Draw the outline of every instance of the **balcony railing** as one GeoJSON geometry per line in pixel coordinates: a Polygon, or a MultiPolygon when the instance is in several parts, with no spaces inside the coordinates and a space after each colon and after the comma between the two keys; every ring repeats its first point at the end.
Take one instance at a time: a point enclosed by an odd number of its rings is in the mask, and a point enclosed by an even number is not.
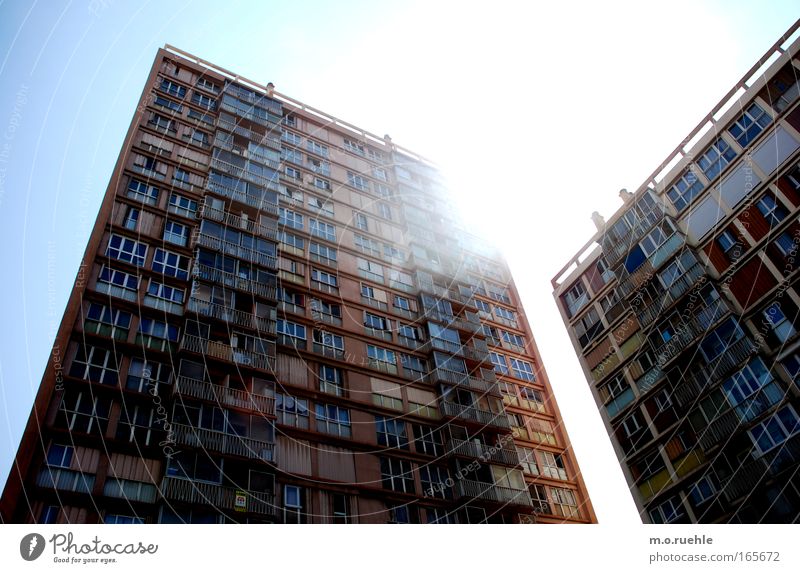
{"type": "Polygon", "coordinates": [[[483,444],[479,444],[469,440],[451,439],[447,443],[447,450],[450,454],[500,463],[505,465],[516,466],[519,464],[519,458],[516,450],[483,444]]]}
{"type": "Polygon", "coordinates": [[[499,388],[496,383],[496,378],[493,380],[487,380],[483,378],[468,375],[453,371],[440,368],[435,368],[430,374],[431,379],[436,382],[452,384],[464,388],[478,391],[482,393],[486,393],[497,396],[501,395],[499,388]]]}
{"type": "Polygon", "coordinates": [[[265,254],[243,246],[223,240],[208,234],[198,232],[194,236],[192,242],[194,246],[200,245],[259,265],[272,270],[277,270],[277,257],[273,255],[265,254]]]}
{"type": "Polygon", "coordinates": [[[252,367],[261,370],[273,371],[276,363],[275,350],[274,344],[269,345],[270,354],[265,354],[239,348],[234,348],[228,343],[208,340],[197,336],[184,334],[180,344],[180,349],[218,359],[252,367]]]}
{"type": "Polygon", "coordinates": [[[275,241],[277,240],[277,226],[273,227],[269,227],[261,224],[251,219],[246,219],[223,210],[214,208],[207,204],[201,205],[198,215],[202,218],[221,222],[227,226],[246,231],[253,234],[275,241]]]}
{"type": "Polygon", "coordinates": [[[228,121],[220,117],[216,122],[218,127],[246,138],[256,143],[265,145],[279,151],[281,147],[280,139],[270,133],[264,135],[237,124],[228,121]]]}
{"type": "MultiPolygon", "coordinates": [[[[206,190],[215,193],[232,200],[255,208],[266,213],[277,214],[277,197],[273,200],[267,197],[260,197],[230,186],[215,182],[209,179],[206,185],[206,190]]],[[[279,192],[282,186],[272,183],[265,188],[279,192]]]]}
{"type": "Polygon", "coordinates": [[[678,279],[664,292],[655,300],[649,305],[639,312],[638,317],[639,324],[643,327],[647,326],[663,315],[668,308],[677,300],[691,290],[691,289],[705,273],[702,265],[696,264],[678,279]]]}
{"type": "Polygon", "coordinates": [[[263,126],[273,129],[279,129],[279,120],[273,119],[273,116],[268,114],[268,118],[264,118],[252,113],[245,112],[236,107],[230,105],[224,101],[220,101],[220,110],[228,112],[263,126]]]}
{"type": "Polygon", "coordinates": [[[603,246],[603,252],[609,265],[613,266],[654,226],[664,215],[663,207],[657,204],[657,207],[647,215],[637,221],[637,225],[627,234],[612,244],[604,238],[601,242],[603,246]]]}
{"type": "Polygon", "coordinates": [[[242,390],[222,386],[205,381],[183,376],[178,376],[174,388],[175,394],[204,400],[215,404],[249,410],[270,416],[275,416],[275,397],[255,394],[242,390]]]}
{"type": "Polygon", "coordinates": [[[36,485],[43,488],[83,493],[91,493],[95,483],[96,475],[84,473],[78,471],[62,468],[44,466],[40,471],[36,481],[36,485]]]}
{"type": "Polygon", "coordinates": [[[442,415],[448,417],[453,417],[462,420],[472,422],[486,426],[492,426],[506,429],[510,429],[510,423],[504,413],[495,413],[490,411],[479,409],[473,406],[466,406],[451,402],[444,401],[440,402],[442,415]]]}
{"type": "Polygon", "coordinates": [[[233,273],[227,272],[216,268],[201,264],[195,260],[194,269],[194,277],[215,283],[224,285],[231,288],[270,299],[275,299],[277,295],[277,288],[257,281],[241,277],[233,273]]]}
{"type": "Polygon", "coordinates": [[[237,489],[209,483],[178,478],[164,477],[161,486],[161,491],[164,498],[189,504],[203,504],[210,505],[222,510],[233,511],[240,511],[271,516],[276,514],[275,497],[273,493],[263,493],[237,489]]]}
{"type": "Polygon", "coordinates": [[[456,482],[454,490],[457,497],[467,497],[491,502],[507,504],[508,503],[527,506],[533,506],[528,491],[524,489],[520,490],[490,483],[461,479],[456,482]]]}
{"type": "Polygon", "coordinates": [[[741,364],[757,351],[757,346],[750,337],[745,336],[723,351],[719,357],[705,366],[693,368],[691,372],[683,371],[683,380],[676,386],[673,397],[679,406],[685,407],[693,403],[702,392],[716,381],[721,380],[737,366],[741,364]]]}
{"type": "Polygon", "coordinates": [[[274,443],[262,441],[223,432],[190,426],[182,424],[173,424],[172,426],[175,441],[179,444],[228,455],[232,455],[269,462],[273,461],[274,449],[274,443]]]}
{"type": "Polygon", "coordinates": [[[189,311],[194,312],[200,315],[213,318],[227,322],[227,323],[254,329],[263,334],[269,334],[274,335],[276,331],[276,319],[267,317],[260,317],[244,311],[233,309],[227,306],[213,303],[195,298],[190,298],[188,302],[188,307],[189,311]]]}

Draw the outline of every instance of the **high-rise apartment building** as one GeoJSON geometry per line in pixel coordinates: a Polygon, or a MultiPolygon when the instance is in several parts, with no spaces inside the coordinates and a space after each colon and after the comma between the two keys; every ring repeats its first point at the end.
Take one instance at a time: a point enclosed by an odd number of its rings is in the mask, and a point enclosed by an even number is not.
{"type": "Polygon", "coordinates": [[[553,280],[556,300],[644,521],[657,523],[714,522],[796,522],[800,517],[800,337],[798,252],[800,230],[800,61],[797,56],[800,40],[788,40],[800,25],[796,23],[707,115],[634,193],[620,192],[624,205],[606,222],[595,212],[597,232],[553,280]]]}
{"type": "Polygon", "coordinates": [[[514,284],[497,251],[459,224],[435,167],[415,154],[320,111],[169,46],[158,52],[102,205],[2,501],[4,521],[139,523],[279,522],[340,523],[516,523],[593,522],[595,517],[514,284]]]}

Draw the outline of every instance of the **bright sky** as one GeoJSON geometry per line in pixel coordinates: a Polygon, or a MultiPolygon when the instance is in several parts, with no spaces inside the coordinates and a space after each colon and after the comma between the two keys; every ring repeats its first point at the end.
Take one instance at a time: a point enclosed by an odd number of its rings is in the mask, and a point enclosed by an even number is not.
{"type": "Polygon", "coordinates": [[[619,188],[635,188],[799,15],[795,2],[635,2],[314,2],[118,2],[111,0],[61,3],[0,1],[0,266],[8,277],[0,283],[0,481],[8,474],[94,219],[157,48],[169,43],[261,83],[273,81],[279,91],[426,155],[442,165],[472,222],[505,249],[599,518],[602,524],[634,523],[639,518],[551,294],[550,279],[594,232],[589,213],[596,210],[607,216],[617,209],[619,188]]]}

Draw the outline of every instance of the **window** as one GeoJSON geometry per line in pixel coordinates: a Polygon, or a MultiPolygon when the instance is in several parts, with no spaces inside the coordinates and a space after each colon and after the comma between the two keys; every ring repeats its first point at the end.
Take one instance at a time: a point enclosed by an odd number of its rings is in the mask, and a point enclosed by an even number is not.
{"type": "Polygon", "coordinates": [[[724,321],[712,332],[703,339],[699,345],[700,350],[707,363],[711,362],[721,355],[731,345],[743,337],[744,334],[738,322],[732,318],[729,318],[724,321]]]}
{"type": "Polygon", "coordinates": [[[167,276],[172,276],[183,280],[187,280],[189,276],[190,259],[182,255],[158,248],[156,248],[154,256],[152,266],[153,271],[163,274],[167,276]]]}
{"type": "Polygon", "coordinates": [[[298,486],[288,485],[284,485],[283,498],[283,523],[288,524],[297,524],[306,522],[306,515],[304,509],[304,490],[298,486]]]}
{"type": "Polygon", "coordinates": [[[674,522],[683,517],[685,513],[685,511],[679,496],[674,496],[648,512],[652,523],[662,524],[674,522]]]}
{"type": "Polygon", "coordinates": [[[689,495],[694,503],[696,505],[700,505],[715,496],[717,492],[713,473],[709,473],[693,484],[689,491],[689,495]]]}
{"type": "Polygon", "coordinates": [[[760,198],[757,203],[757,207],[772,228],[776,226],[787,216],[787,212],[781,204],[777,202],[774,196],[770,194],[767,194],[760,198]]]}
{"type": "Polygon", "coordinates": [[[630,437],[637,433],[642,427],[640,417],[637,412],[635,412],[628,417],[622,422],[622,426],[626,436],[630,437]]]}
{"type": "Polygon", "coordinates": [[[216,100],[209,96],[195,91],[193,92],[192,101],[193,103],[208,110],[216,110],[216,100]]]}
{"type": "Polygon", "coordinates": [[[143,524],[144,522],[143,518],[134,516],[121,515],[117,514],[106,514],[104,518],[104,524],[143,524]]]}
{"type": "Polygon", "coordinates": [[[514,358],[510,358],[511,367],[515,377],[531,382],[535,381],[535,376],[531,364],[522,360],[514,358]]]}
{"type": "Polygon", "coordinates": [[[276,393],[276,411],[277,423],[291,426],[303,429],[308,429],[309,425],[309,418],[308,401],[305,399],[296,398],[292,396],[276,393]]]}
{"type": "Polygon", "coordinates": [[[668,239],[674,234],[675,230],[669,219],[666,219],[663,223],[652,230],[639,242],[639,246],[644,256],[648,257],[655,253],[657,249],[667,242],[668,239]]]}
{"type": "Polygon", "coordinates": [[[189,236],[189,227],[182,224],[167,220],[165,226],[163,236],[164,241],[175,244],[179,246],[186,246],[189,236]]]}
{"type": "Polygon", "coordinates": [[[723,230],[716,239],[716,241],[722,251],[731,262],[733,262],[738,259],[741,254],[741,244],[738,238],[729,230],[723,230]]]}
{"type": "Polygon", "coordinates": [[[154,409],[136,405],[125,404],[121,410],[116,432],[116,439],[138,444],[142,446],[150,445],[156,442],[153,428],[157,425],[155,422],[155,414],[154,409]]]}
{"type": "Polygon", "coordinates": [[[337,524],[346,523],[351,523],[352,521],[349,496],[342,494],[330,494],[330,503],[332,510],[333,523],[337,524]]]}
{"type": "Polygon", "coordinates": [[[397,410],[402,410],[403,406],[402,393],[400,385],[376,378],[371,378],[372,400],[375,405],[386,408],[397,410]]]}
{"type": "Polygon", "coordinates": [[[448,486],[449,475],[446,467],[428,465],[424,465],[419,468],[421,486],[423,495],[429,497],[435,497],[443,499],[447,499],[451,497],[451,490],[448,486]]]}
{"type": "Polygon", "coordinates": [[[129,198],[135,199],[154,206],[157,202],[159,191],[156,187],[147,184],[141,181],[135,179],[131,179],[126,194],[129,198]]]}
{"type": "Polygon", "coordinates": [[[344,350],[344,341],[343,337],[323,330],[315,330],[313,332],[313,339],[315,346],[314,350],[327,356],[342,357],[344,350]]]}
{"type": "Polygon", "coordinates": [[[336,235],[335,226],[315,219],[310,219],[309,221],[311,234],[332,242],[336,242],[336,235]]]}
{"type": "Polygon", "coordinates": [[[671,398],[670,393],[667,389],[661,389],[654,397],[654,403],[656,407],[658,412],[663,412],[672,406],[671,398]]]}
{"type": "Polygon", "coordinates": [[[542,475],[553,479],[564,480],[568,480],[566,469],[561,455],[546,451],[541,451],[542,469],[542,475]]]}
{"type": "Polygon", "coordinates": [[[385,318],[365,311],[364,316],[364,324],[367,328],[371,328],[377,330],[390,330],[390,325],[389,321],[385,318]]]}
{"type": "Polygon", "coordinates": [[[306,327],[302,325],[282,319],[277,319],[276,330],[277,334],[285,336],[305,342],[306,338],[306,327]]]}
{"type": "Polygon", "coordinates": [[[324,157],[328,157],[328,148],[327,146],[312,140],[308,138],[307,143],[307,150],[316,154],[324,157]]]}
{"type": "Polygon", "coordinates": [[[78,344],[78,349],[69,371],[70,376],[102,384],[113,385],[117,384],[119,375],[116,354],[111,350],[82,344],[78,344]]]}
{"type": "Polygon", "coordinates": [[[70,468],[74,452],[74,447],[66,445],[51,444],[48,449],[47,456],[47,465],[51,467],[70,468]]]}
{"type": "Polygon", "coordinates": [[[303,154],[297,149],[282,147],[281,150],[281,159],[285,161],[289,161],[297,164],[302,166],[303,160],[303,154]]]}
{"type": "Polygon", "coordinates": [[[580,280],[570,288],[564,296],[564,301],[567,307],[567,312],[569,317],[574,316],[588,301],[588,295],[582,282],[580,280]]]}
{"type": "Polygon", "coordinates": [[[409,449],[407,436],[405,422],[401,420],[382,416],[376,416],[375,420],[378,444],[390,448],[409,449]]]}
{"type": "Polygon", "coordinates": [[[363,191],[369,191],[370,187],[369,180],[360,175],[355,174],[349,171],[347,173],[347,180],[348,184],[357,189],[363,191]]]}
{"type": "Polygon", "coordinates": [[[183,99],[186,94],[186,87],[180,85],[165,78],[162,78],[160,89],[165,92],[179,99],[183,99]]]}
{"type": "Polygon", "coordinates": [[[316,417],[316,431],[346,438],[351,437],[351,426],[349,410],[333,405],[317,404],[315,409],[316,417]]]}
{"type": "Polygon", "coordinates": [[[590,308],[576,323],[574,327],[576,336],[581,347],[585,347],[602,331],[604,327],[600,318],[599,314],[595,308],[590,308]]]}
{"type": "Polygon", "coordinates": [[[517,446],[517,452],[523,472],[529,475],[539,476],[539,472],[535,452],[533,449],[519,446],[517,446]]]}
{"type": "Polygon", "coordinates": [[[380,457],[380,468],[383,487],[390,490],[406,493],[414,493],[414,482],[411,463],[405,460],[385,457],[380,457]]]}
{"type": "Polygon", "coordinates": [[[148,294],[154,297],[178,304],[182,304],[184,301],[185,290],[167,285],[151,278],[148,288],[148,294]]]}
{"type": "Polygon", "coordinates": [[[713,180],[737,155],[724,139],[720,137],[714,142],[710,146],[697,161],[697,164],[709,180],[713,180]]]}
{"type": "Polygon", "coordinates": [[[442,439],[439,431],[430,427],[415,424],[413,425],[414,443],[415,449],[417,453],[421,453],[436,457],[440,457],[444,450],[442,439]]]}
{"type": "Polygon", "coordinates": [[[98,279],[98,285],[105,284],[122,289],[123,293],[122,297],[131,300],[136,300],[136,293],[138,289],[139,276],[112,269],[104,265],[101,269],[98,279]]]}
{"type": "Polygon", "coordinates": [[[178,338],[178,327],[164,322],[143,317],[140,320],[138,333],[146,337],[151,337],[157,339],[161,339],[166,341],[177,342],[178,338]]]}
{"type": "Polygon", "coordinates": [[[343,144],[345,149],[352,152],[365,157],[365,150],[364,146],[354,141],[344,137],[343,144]]]}
{"type": "Polygon", "coordinates": [[[87,392],[78,392],[76,393],[66,393],[60,405],[56,426],[65,428],[73,432],[104,435],[108,425],[109,414],[112,401],[87,392]]]}
{"type": "Polygon", "coordinates": [[[775,302],[765,309],[762,314],[766,322],[770,327],[772,333],[780,343],[784,343],[796,333],[794,325],[788,319],[783,311],[779,302],[775,302]]]}
{"type": "Polygon", "coordinates": [[[496,372],[500,374],[507,375],[509,374],[509,370],[505,360],[504,356],[498,353],[494,352],[490,352],[490,358],[496,372]]]}
{"type": "Polygon", "coordinates": [[[392,219],[392,214],[390,206],[385,203],[378,203],[377,208],[379,215],[384,218],[390,220],[392,219]]]}
{"type": "Polygon", "coordinates": [[[312,268],[311,278],[312,280],[330,287],[338,288],[338,279],[336,275],[327,272],[312,268]]]}
{"type": "Polygon", "coordinates": [[[760,453],[763,454],[782,444],[789,438],[800,431],[800,420],[792,405],[787,405],[782,408],[765,420],[753,427],[748,433],[751,439],[760,453]]]}
{"type": "Polygon", "coordinates": [[[321,364],[319,367],[319,373],[320,391],[326,393],[341,396],[343,395],[343,375],[341,369],[325,364],[321,364]]]}
{"type": "MultiPolygon", "coordinates": [[[[131,358],[126,380],[126,388],[135,391],[143,393],[147,392],[156,395],[164,395],[164,388],[172,383],[172,365],[159,363],[151,360],[145,361],[140,358],[135,357],[131,358]]],[[[201,372],[196,379],[204,379],[205,377],[202,371],[202,364],[201,367],[201,372]]]]}
{"type": "MultiPolygon", "coordinates": [[[[368,232],[369,228],[368,220],[365,214],[358,212],[354,212],[353,218],[355,226],[360,229],[368,232]]],[[[357,237],[360,235],[356,235],[357,237]]]]}
{"type": "Polygon", "coordinates": [[[370,366],[389,372],[396,373],[396,356],[394,351],[373,345],[367,344],[367,352],[370,364],[370,366]]]}
{"type": "Polygon", "coordinates": [[[292,145],[297,146],[302,145],[302,137],[299,135],[287,130],[283,130],[281,136],[281,140],[292,145]]]}
{"type": "Polygon", "coordinates": [[[406,311],[411,312],[411,308],[410,299],[396,295],[395,294],[393,302],[393,306],[399,309],[406,311]]]}
{"type": "Polygon", "coordinates": [[[143,266],[145,261],[147,250],[147,244],[128,238],[112,234],[109,241],[106,251],[106,256],[133,264],[137,266],[143,266]]]}
{"type": "Polygon", "coordinates": [[[132,317],[131,313],[112,308],[92,301],[89,305],[84,324],[84,330],[105,336],[111,336],[119,340],[126,340],[132,317]]]}
{"type": "Polygon", "coordinates": [[[168,208],[169,212],[189,218],[194,218],[198,208],[198,202],[182,195],[172,193],[169,198],[169,206],[168,208]]]}
{"type": "Polygon", "coordinates": [[[474,301],[477,308],[479,312],[482,312],[488,314],[492,314],[492,308],[491,304],[485,301],[476,298],[474,301]]]}
{"type": "Polygon", "coordinates": [[[135,231],[139,218],[140,210],[132,207],[128,207],[123,226],[128,230],[135,231]]]}
{"type": "Polygon", "coordinates": [[[318,177],[314,177],[314,186],[319,189],[326,191],[330,191],[332,187],[329,180],[318,177]]]}
{"type": "Polygon", "coordinates": [[[303,215],[284,208],[279,208],[279,217],[278,224],[300,230],[304,229],[303,215]]]}
{"type": "Polygon", "coordinates": [[[760,107],[753,102],[746,110],[728,129],[728,131],[742,148],[747,147],[763,130],[771,121],[771,117],[760,107]]]}
{"type": "Polygon", "coordinates": [[[209,143],[209,135],[201,130],[193,129],[191,136],[191,143],[198,145],[202,147],[208,147],[209,143]]]}
{"type": "Polygon", "coordinates": [[[668,197],[678,211],[682,210],[703,190],[703,184],[690,169],[687,169],[675,183],[667,192],[668,197]]]}
{"type": "Polygon", "coordinates": [[[554,513],[563,517],[574,518],[578,518],[579,514],[576,497],[573,491],[568,489],[554,487],[550,489],[553,502],[554,513]]]}

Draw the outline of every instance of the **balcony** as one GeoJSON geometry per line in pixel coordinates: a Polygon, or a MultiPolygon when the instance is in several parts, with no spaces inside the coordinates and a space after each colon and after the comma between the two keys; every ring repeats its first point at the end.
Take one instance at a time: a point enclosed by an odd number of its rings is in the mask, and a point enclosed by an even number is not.
{"type": "Polygon", "coordinates": [[[620,238],[614,244],[609,244],[605,236],[601,243],[604,254],[609,265],[613,267],[622,257],[628,253],[629,249],[641,239],[664,215],[664,209],[660,204],[656,204],[654,210],[644,217],[638,220],[636,226],[626,235],[620,238]]]}
{"type": "Polygon", "coordinates": [[[228,121],[220,117],[217,121],[217,126],[229,132],[234,133],[256,143],[265,145],[279,151],[281,147],[280,139],[269,133],[265,135],[249,129],[243,126],[228,121]]]}
{"type": "Polygon", "coordinates": [[[269,462],[273,462],[274,450],[274,443],[257,440],[233,434],[181,424],[172,424],[173,432],[176,443],[185,446],[199,448],[213,452],[269,462]]]}
{"type": "Polygon", "coordinates": [[[214,208],[207,204],[203,204],[200,208],[198,215],[202,218],[220,222],[235,229],[245,231],[277,242],[277,226],[270,227],[260,224],[253,220],[232,214],[223,210],[214,208]]]}
{"type": "Polygon", "coordinates": [[[197,336],[185,334],[180,343],[180,349],[220,360],[251,367],[259,370],[274,371],[276,362],[275,349],[274,343],[267,345],[269,354],[265,354],[240,348],[234,348],[228,343],[208,340],[197,336]]]}
{"type": "Polygon", "coordinates": [[[735,434],[746,423],[766,412],[781,401],[785,395],[777,382],[770,382],[753,395],[734,408],[730,409],[714,420],[703,430],[699,440],[701,448],[706,451],[718,443],[735,434]]]}
{"type": "Polygon", "coordinates": [[[504,465],[515,466],[519,465],[519,458],[516,450],[483,444],[479,444],[468,440],[454,439],[450,439],[447,443],[446,447],[449,454],[499,463],[504,465]]]}
{"type": "Polygon", "coordinates": [[[431,379],[435,382],[451,384],[467,389],[497,396],[501,396],[500,390],[496,383],[496,378],[493,380],[487,380],[483,378],[468,375],[453,371],[440,368],[435,368],[430,374],[431,379]]]}
{"type": "Polygon", "coordinates": [[[620,279],[617,289],[621,297],[626,297],[653,278],[656,270],[660,265],[686,244],[686,240],[684,236],[676,232],[663,244],[657,248],[637,270],[627,276],[620,279]]]}
{"type": "Polygon", "coordinates": [[[725,485],[722,492],[726,500],[730,503],[744,495],[751,493],[752,491],[765,476],[767,467],[763,459],[755,459],[754,461],[738,466],[725,485]]]}
{"type": "Polygon", "coordinates": [[[275,397],[259,395],[242,390],[222,386],[205,381],[178,375],[173,390],[174,394],[186,397],[196,398],[222,406],[234,407],[259,413],[269,416],[275,416],[275,397]]]}
{"type": "Polygon", "coordinates": [[[279,161],[263,156],[248,149],[248,147],[242,146],[226,141],[224,137],[220,137],[218,133],[213,142],[213,146],[216,148],[231,152],[234,154],[249,160],[255,161],[276,170],[279,169],[279,161]]]}
{"type": "Polygon", "coordinates": [[[260,317],[244,311],[233,309],[227,306],[213,303],[195,298],[190,298],[188,302],[188,308],[190,312],[196,313],[202,316],[213,318],[235,325],[254,329],[261,334],[266,334],[275,335],[276,331],[276,321],[274,318],[260,317]]]}
{"type": "Polygon", "coordinates": [[[463,351],[463,355],[466,360],[480,363],[489,361],[489,355],[488,346],[484,340],[478,340],[473,340],[473,345],[469,346],[465,345],[462,347],[463,351]]]}
{"type": "Polygon", "coordinates": [[[457,481],[454,488],[454,492],[457,498],[461,498],[466,497],[495,503],[512,504],[527,506],[532,506],[530,495],[526,489],[519,490],[490,483],[481,482],[472,480],[461,479],[457,481]]]}
{"type": "Polygon", "coordinates": [[[705,276],[704,270],[702,265],[696,263],[679,278],[664,292],[653,302],[638,313],[638,318],[639,324],[643,327],[648,326],[663,314],[675,302],[691,290],[701,277],[705,276]]]}
{"type": "MultiPolygon", "coordinates": [[[[222,196],[232,200],[271,214],[277,214],[277,198],[265,197],[255,195],[230,186],[215,182],[209,179],[206,185],[206,190],[222,196]]],[[[266,188],[278,192],[282,186],[272,183],[266,188]]]]}
{"type": "Polygon", "coordinates": [[[277,295],[277,288],[251,279],[243,278],[238,275],[198,263],[195,259],[193,271],[194,277],[211,282],[229,287],[236,290],[274,300],[277,295]]]}
{"type": "Polygon", "coordinates": [[[233,511],[243,511],[263,515],[274,516],[276,511],[274,494],[246,491],[209,483],[169,477],[164,477],[161,486],[161,493],[164,498],[174,501],[197,505],[210,505],[220,510],[233,511]]]}
{"type": "Polygon", "coordinates": [[[192,243],[193,247],[199,245],[245,260],[272,270],[277,270],[277,256],[266,254],[204,233],[197,232],[193,237],[192,243]]]}
{"type": "Polygon", "coordinates": [[[504,413],[495,413],[490,411],[479,409],[473,406],[466,406],[452,402],[442,401],[440,403],[441,411],[443,416],[474,423],[484,426],[491,426],[506,429],[510,429],[510,424],[504,413]]]}
{"type": "Polygon", "coordinates": [[[428,353],[434,350],[445,352],[452,355],[463,356],[463,348],[461,344],[440,338],[436,338],[434,337],[424,343],[420,346],[420,351],[428,353]]]}
{"type": "Polygon", "coordinates": [[[656,349],[661,364],[665,364],[686,349],[694,340],[708,332],[709,328],[729,312],[729,308],[722,299],[718,299],[709,306],[703,309],[686,322],[681,323],[676,329],[676,334],[656,349]]]}
{"type": "Polygon", "coordinates": [[[271,130],[275,130],[279,129],[279,119],[271,119],[275,116],[268,114],[268,118],[264,118],[252,113],[242,111],[242,110],[229,104],[224,101],[220,101],[219,109],[223,111],[234,114],[245,119],[266,127],[271,130]]]}
{"type": "Polygon", "coordinates": [[[754,341],[749,337],[745,336],[726,349],[718,358],[706,365],[693,368],[691,372],[683,371],[683,381],[675,389],[673,397],[679,406],[684,407],[691,405],[702,392],[716,381],[721,380],[737,366],[741,364],[754,354],[758,348],[754,341]]]}

